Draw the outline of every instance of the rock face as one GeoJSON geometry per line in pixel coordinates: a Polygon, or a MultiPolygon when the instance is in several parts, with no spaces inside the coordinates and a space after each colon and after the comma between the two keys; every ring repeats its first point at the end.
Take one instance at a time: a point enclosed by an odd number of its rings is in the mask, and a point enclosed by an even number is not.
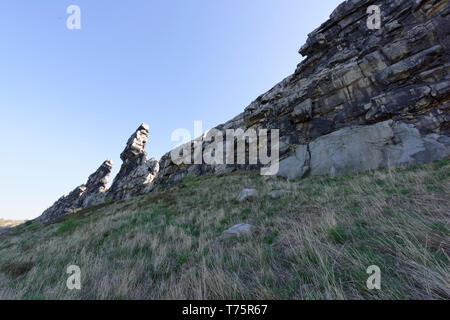
{"type": "Polygon", "coordinates": [[[358,172],[383,168],[397,167],[421,163],[425,163],[445,158],[450,155],[450,138],[444,135],[433,134],[423,135],[411,124],[389,120],[373,125],[348,127],[317,138],[307,145],[300,145],[296,147],[296,155],[281,161],[278,175],[291,179],[304,177],[305,173],[312,175],[328,175],[332,176],[354,172],[358,172]]]}
{"type": "Polygon", "coordinates": [[[284,177],[290,179],[303,178],[309,173],[310,169],[310,159],[311,157],[308,145],[300,145],[296,148],[295,155],[290,156],[281,161],[279,167],[278,176],[284,177]]]}
{"type": "Polygon", "coordinates": [[[157,160],[153,158],[147,161],[147,152],[144,150],[149,136],[149,126],[146,124],[142,124],[131,137],[130,137],[124,150],[120,156],[123,162],[119,172],[115,178],[110,188],[107,193],[107,197],[115,200],[128,198],[142,193],[146,188],[149,192],[149,185],[157,174],[159,170],[159,164],[157,160]]]}
{"type": "Polygon", "coordinates": [[[105,194],[106,188],[112,168],[113,164],[111,160],[106,160],[93,174],[89,176],[87,183],[77,187],[66,196],[62,197],[57,201],[40,216],[36,219],[40,223],[46,223],[62,216],[90,206],[102,203],[105,201],[105,194]]]}
{"type": "MultiPolygon", "coordinates": [[[[312,174],[326,173],[337,174],[354,170],[352,166],[357,161],[369,163],[356,167],[363,170],[379,166],[407,164],[415,161],[425,162],[448,153],[441,148],[449,146],[446,137],[450,136],[450,100],[449,96],[450,80],[450,36],[449,2],[436,0],[348,0],[338,6],[327,21],[309,35],[307,42],[299,51],[306,58],[297,67],[294,73],[252,102],[242,113],[226,123],[214,128],[221,131],[228,129],[280,129],[280,164],[279,175],[288,178],[300,178],[312,174]],[[402,134],[405,142],[411,140],[403,135],[411,133],[413,139],[429,152],[428,144],[440,143],[440,151],[433,155],[417,154],[413,161],[408,157],[395,157],[391,162],[372,159],[369,155],[373,152],[382,156],[369,141],[359,139],[359,151],[354,147],[352,152],[358,156],[366,152],[364,158],[344,163],[350,156],[321,159],[326,153],[319,153],[320,146],[327,144],[324,140],[346,135],[349,131],[338,131],[351,127],[362,134],[366,133],[360,126],[371,126],[392,119],[392,124],[366,130],[372,134],[376,134],[377,139],[394,135],[396,139],[401,136],[393,131],[408,127],[402,134]],[[381,29],[370,30],[367,25],[369,6],[376,4],[381,7],[381,29]],[[308,146],[315,146],[315,151],[308,150],[308,146]]],[[[229,165],[216,168],[210,165],[177,165],[170,161],[170,153],[160,160],[160,174],[157,178],[158,183],[178,183],[186,174],[199,175],[224,171],[255,169],[260,165],[229,165]]],[[[395,149],[409,149],[393,142],[388,143],[395,149]]],[[[203,150],[210,144],[204,141],[203,150]]],[[[350,152],[348,140],[345,149],[350,152]]]]}
{"type": "MultiPolygon", "coordinates": [[[[254,129],[259,133],[264,130],[279,129],[279,149],[280,159],[278,175],[290,179],[301,178],[311,175],[332,175],[439,160],[449,155],[450,141],[450,18],[450,3],[444,0],[347,0],[335,9],[328,20],[309,35],[306,43],[298,50],[305,58],[297,67],[294,73],[260,96],[233,119],[213,129],[219,132],[254,129]],[[381,28],[372,30],[368,26],[368,7],[377,4],[381,10],[381,28]]],[[[207,174],[223,175],[236,170],[249,170],[262,168],[261,162],[250,163],[248,146],[227,156],[227,143],[215,143],[214,154],[223,147],[224,157],[236,159],[243,156],[249,159],[245,164],[200,164],[173,163],[170,151],[158,161],[154,159],[147,160],[147,154],[144,149],[149,135],[147,125],[142,124],[129,140],[121,156],[123,164],[110,189],[105,192],[103,183],[82,185],[44,212],[42,219],[47,219],[70,210],[100,202],[105,198],[122,199],[152,191],[156,185],[180,183],[186,175],[197,176],[207,174]]],[[[187,150],[195,151],[196,145],[203,152],[211,148],[214,142],[205,135],[188,144],[187,150]]],[[[273,142],[271,135],[267,140],[270,146],[273,142]]],[[[231,143],[237,144],[238,134],[231,143]]],[[[100,181],[95,175],[92,180],[100,181]]]]}
{"type": "Polygon", "coordinates": [[[450,154],[450,138],[433,134],[422,136],[413,125],[389,120],[384,122],[369,126],[361,126],[345,128],[319,138],[310,143],[309,147],[311,151],[311,175],[337,175],[352,172],[358,172],[383,168],[395,167],[428,162],[444,158],[450,154]]]}
{"type": "Polygon", "coordinates": [[[96,205],[104,202],[105,198],[106,186],[108,184],[111,171],[113,166],[113,162],[111,160],[107,160],[98,168],[96,172],[89,176],[87,183],[85,185],[85,190],[80,198],[80,203],[82,208],[86,208],[90,206],[96,205]]]}

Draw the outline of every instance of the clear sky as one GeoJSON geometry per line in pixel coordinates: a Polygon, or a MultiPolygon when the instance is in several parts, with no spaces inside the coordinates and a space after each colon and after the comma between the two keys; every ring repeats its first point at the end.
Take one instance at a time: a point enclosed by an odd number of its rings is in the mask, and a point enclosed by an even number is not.
{"type": "Polygon", "coordinates": [[[128,138],[143,121],[150,125],[150,137],[146,148],[150,156],[158,159],[177,144],[170,140],[172,132],[179,127],[193,131],[193,121],[201,120],[205,130],[231,119],[256,98],[294,71],[301,58],[297,51],[305,41],[308,34],[326,20],[341,0],[130,0],[126,1],[96,0],[2,0],[0,4],[0,162],[0,218],[27,219],[36,217],[60,197],[86,181],[88,176],[106,159],[111,158],[115,163],[114,176],[121,164],[119,156],[128,138]],[[73,3],[81,8],[81,30],[68,30],[66,8],[73,3]]]}

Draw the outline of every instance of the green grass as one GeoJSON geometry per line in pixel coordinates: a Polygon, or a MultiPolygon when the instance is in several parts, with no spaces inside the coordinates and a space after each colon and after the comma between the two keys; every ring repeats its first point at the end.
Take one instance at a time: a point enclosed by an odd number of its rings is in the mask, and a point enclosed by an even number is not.
{"type": "Polygon", "coordinates": [[[330,241],[336,244],[343,244],[347,241],[348,237],[346,233],[345,228],[341,226],[335,226],[337,227],[333,227],[328,230],[328,236],[330,241]]]}
{"type": "Polygon", "coordinates": [[[194,177],[190,175],[188,175],[183,179],[182,184],[185,186],[189,188],[199,186],[200,182],[194,177]]]}
{"type": "Polygon", "coordinates": [[[76,217],[78,216],[73,215],[71,216],[70,216],[58,225],[58,227],[55,233],[55,235],[59,236],[64,234],[73,232],[80,223],[80,219],[76,217]]]}
{"type": "Polygon", "coordinates": [[[445,161],[403,169],[384,170],[338,177],[317,177],[305,179],[296,184],[280,179],[265,180],[256,172],[238,172],[220,177],[209,176],[197,177],[188,176],[177,186],[159,187],[152,193],[124,201],[111,202],[72,214],[44,228],[30,221],[0,236],[0,298],[7,299],[387,299],[450,299],[450,240],[450,160],[445,161]],[[255,225],[258,231],[248,237],[225,239],[221,234],[229,227],[242,222],[255,225]],[[77,264],[82,271],[82,291],[69,291],[66,287],[66,267],[77,264]],[[381,290],[368,290],[366,268],[373,264],[378,265],[382,273],[381,290]],[[254,201],[241,203],[234,200],[243,188],[256,188],[261,196],[254,201]],[[282,199],[272,199],[266,195],[273,190],[290,190],[282,199]]]}

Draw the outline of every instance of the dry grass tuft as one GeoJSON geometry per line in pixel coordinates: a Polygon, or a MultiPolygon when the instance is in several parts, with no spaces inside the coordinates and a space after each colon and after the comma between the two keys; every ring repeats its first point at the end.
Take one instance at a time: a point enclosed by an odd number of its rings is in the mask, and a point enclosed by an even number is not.
{"type": "Polygon", "coordinates": [[[25,261],[27,262],[9,262],[5,264],[0,268],[0,272],[2,272],[8,274],[14,278],[16,278],[25,274],[29,272],[33,267],[34,263],[30,261],[25,261]]]}

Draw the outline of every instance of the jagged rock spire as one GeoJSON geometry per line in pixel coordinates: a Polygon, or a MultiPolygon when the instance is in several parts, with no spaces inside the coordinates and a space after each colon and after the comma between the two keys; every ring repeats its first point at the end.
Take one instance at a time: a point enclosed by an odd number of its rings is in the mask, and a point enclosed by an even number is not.
{"type": "Polygon", "coordinates": [[[159,162],[155,159],[147,160],[147,152],[144,150],[149,136],[149,126],[143,122],[138,128],[132,136],[128,140],[125,148],[120,156],[123,162],[119,172],[113,182],[107,196],[113,199],[123,199],[142,193],[149,183],[151,183],[159,171],[159,162]]]}
{"type": "Polygon", "coordinates": [[[102,164],[94,173],[90,175],[86,183],[76,188],[66,196],[62,197],[43,213],[37,220],[39,223],[45,223],[72,212],[105,202],[106,198],[119,199],[127,198],[151,190],[152,185],[151,183],[156,176],[159,170],[159,162],[153,158],[147,161],[147,154],[145,148],[149,135],[149,126],[143,122],[128,140],[125,148],[120,156],[123,162],[119,172],[115,178],[110,189],[107,190],[107,186],[112,169],[113,163],[111,160],[106,160],[102,164]]]}
{"type": "Polygon", "coordinates": [[[113,164],[112,160],[108,160],[104,161],[102,165],[92,174],[90,175],[86,184],[87,191],[90,190],[100,190],[104,191],[109,180],[109,177],[112,170],[113,164]]]}
{"type": "Polygon", "coordinates": [[[103,202],[107,184],[108,184],[111,171],[112,171],[113,164],[112,160],[106,160],[97,170],[97,171],[90,175],[86,184],[85,183],[86,190],[82,195],[80,199],[81,207],[85,208],[89,206],[95,205],[103,202]]]}
{"type": "Polygon", "coordinates": [[[94,173],[89,176],[87,183],[79,186],[72,191],[66,196],[62,197],[57,201],[40,216],[36,219],[39,223],[45,223],[75,211],[81,209],[104,202],[104,197],[107,183],[108,183],[113,164],[112,160],[105,160],[102,164],[94,173]]]}
{"type": "Polygon", "coordinates": [[[133,135],[130,137],[124,150],[119,157],[123,160],[121,161],[132,160],[141,157],[142,154],[148,155],[145,151],[145,146],[149,136],[149,128],[148,124],[142,123],[133,135]]]}

